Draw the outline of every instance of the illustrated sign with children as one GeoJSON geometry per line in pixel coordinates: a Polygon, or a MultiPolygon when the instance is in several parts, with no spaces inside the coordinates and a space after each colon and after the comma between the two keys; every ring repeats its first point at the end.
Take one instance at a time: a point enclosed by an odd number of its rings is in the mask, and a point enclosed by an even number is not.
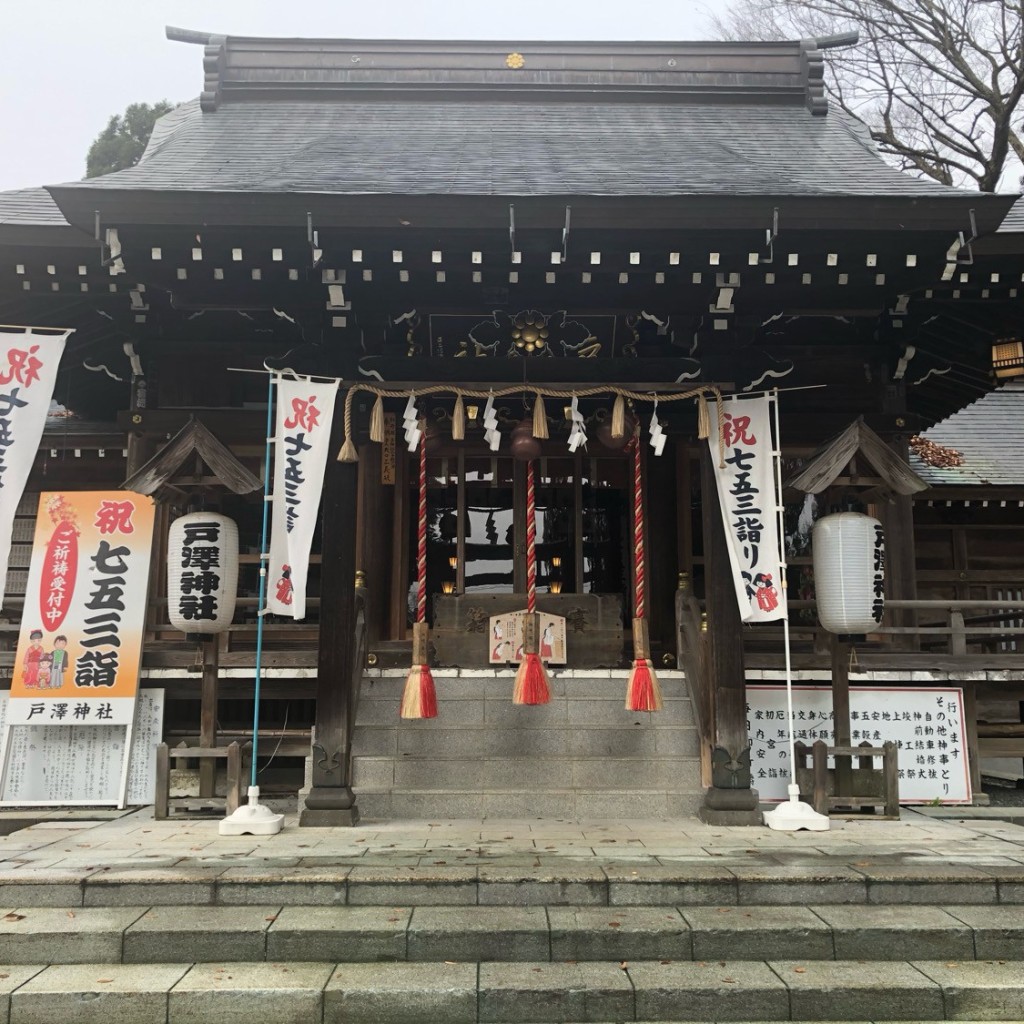
{"type": "Polygon", "coordinates": [[[154,520],[153,500],[132,492],[69,492],[41,494],[8,715],[9,724],[131,724],[138,689],[154,520]]]}

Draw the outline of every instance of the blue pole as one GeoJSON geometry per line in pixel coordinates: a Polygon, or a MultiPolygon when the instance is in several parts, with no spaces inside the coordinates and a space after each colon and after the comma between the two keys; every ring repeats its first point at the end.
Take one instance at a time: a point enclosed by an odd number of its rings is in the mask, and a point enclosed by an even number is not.
{"type": "Polygon", "coordinates": [[[250,784],[254,789],[257,785],[257,762],[260,707],[262,654],[264,627],[266,590],[267,582],[269,505],[273,417],[274,375],[268,374],[268,383],[265,457],[264,464],[262,525],[261,530],[258,610],[255,666],[254,708],[252,742],[251,779],[250,784]]]}

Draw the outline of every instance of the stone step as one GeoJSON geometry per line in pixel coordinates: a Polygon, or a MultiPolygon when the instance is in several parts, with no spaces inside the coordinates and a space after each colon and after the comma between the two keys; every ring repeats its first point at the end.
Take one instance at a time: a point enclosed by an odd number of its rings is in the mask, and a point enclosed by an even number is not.
{"type": "Polygon", "coordinates": [[[353,742],[353,785],[363,819],[510,817],[606,818],[673,817],[695,814],[701,798],[698,736],[683,674],[664,672],[665,710],[657,714],[629,713],[623,707],[628,671],[568,671],[552,673],[552,702],[538,707],[517,707],[510,702],[514,673],[508,670],[452,670],[437,670],[439,717],[426,721],[402,721],[397,714],[406,673],[392,669],[366,675],[353,742]]]}
{"type": "Polygon", "coordinates": [[[326,960],[333,962],[564,962],[670,960],[674,962],[783,959],[893,962],[923,958],[943,961],[1024,960],[1024,911],[1012,906],[893,907],[889,906],[734,907],[452,906],[284,906],[272,904],[260,906],[23,908],[0,915],[0,964],[77,963],[281,962],[326,960]]]}
{"type": "Polygon", "coordinates": [[[634,791],[679,789],[697,791],[700,787],[691,781],[699,777],[699,759],[672,756],[652,757],[600,757],[530,756],[469,758],[459,756],[457,748],[444,757],[424,756],[379,757],[358,756],[354,759],[353,786],[357,793],[408,789],[436,791],[463,790],[469,785],[482,790],[543,792],[555,790],[612,791],[634,791]]]}
{"type": "Polygon", "coordinates": [[[381,790],[355,786],[360,812],[367,819],[436,819],[478,817],[499,819],[548,817],[561,819],[612,817],[672,818],[695,815],[704,795],[692,779],[681,779],[679,790],[579,790],[571,789],[537,790],[526,787],[515,790],[458,789],[438,790],[420,788],[381,790]]]}
{"type": "Polygon", "coordinates": [[[698,754],[697,728],[689,724],[667,725],[645,723],[641,726],[617,727],[553,725],[535,728],[496,728],[486,725],[464,725],[456,729],[443,719],[409,721],[376,726],[360,725],[356,727],[355,746],[360,756],[441,757],[456,755],[464,758],[526,756],[633,757],[671,756],[694,757],[698,754]]]}
{"type": "MultiPolygon", "coordinates": [[[[855,866],[813,863],[785,865],[682,861],[676,866],[596,858],[590,852],[582,859],[538,851],[516,857],[497,857],[489,864],[484,846],[463,850],[457,845],[449,849],[432,849],[429,864],[395,864],[391,859],[315,856],[309,864],[272,863],[256,856],[227,867],[223,858],[177,865],[71,869],[21,867],[0,872],[0,907],[44,907],[74,909],[81,907],[224,906],[596,906],[600,907],[661,906],[691,907],[810,906],[1019,906],[1024,903],[1024,866],[1008,864],[976,867],[940,863],[932,866],[859,862],[855,866]]],[[[422,857],[422,848],[412,848],[410,858],[422,857]]]]}
{"type": "Polygon", "coordinates": [[[0,970],[0,1015],[11,1024],[48,1024],[69,1019],[78,1024],[223,1024],[260,1019],[282,1024],[361,1022],[445,1022],[449,1024],[548,1022],[841,1020],[848,1021],[1024,1020],[1024,963],[1017,961],[908,961],[879,962],[799,960],[684,962],[663,958],[653,961],[568,963],[425,963],[243,962],[152,964],[13,965],[0,970]]]}

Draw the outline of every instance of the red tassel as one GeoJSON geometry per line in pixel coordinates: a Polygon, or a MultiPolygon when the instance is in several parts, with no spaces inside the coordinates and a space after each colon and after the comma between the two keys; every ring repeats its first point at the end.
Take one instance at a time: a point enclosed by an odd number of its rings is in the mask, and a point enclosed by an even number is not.
{"type": "Polygon", "coordinates": [[[662,710],[663,705],[660,687],[657,677],[646,658],[636,658],[628,682],[625,709],[632,711],[658,711],[662,710]]]}
{"type": "Polygon", "coordinates": [[[514,705],[536,705],[545,704],[550,701],[550,685],[546,670],[537,653],[530,652],[525,654],[523,662],[519,666],[515,680],[513,698],[514,705]]]}
{"type": "Polygon", "coordinates": [[[416,719],[437,718],[438,712],[435,686],[429,666],[419,665],[412,668],[408,675],[401,704],[401,717],[407,719],[416,719]]]}
{"type": "Polygon", "coordinates": [[[438,711],[435,685],[429,665],[429,626],[424,622],[416,622],[413,627],[413,665],[407,677],[402,699],[400,712],[401,718],[412,719],[437,718],[438,711]]]}

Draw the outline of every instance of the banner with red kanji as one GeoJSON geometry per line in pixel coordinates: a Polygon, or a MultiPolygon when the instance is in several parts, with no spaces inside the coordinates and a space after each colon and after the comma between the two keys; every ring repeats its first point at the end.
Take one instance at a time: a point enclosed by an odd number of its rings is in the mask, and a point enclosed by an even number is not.
{"type": "Polygon", "coordinates": [[[764,395],[755,397],[732,396],[722,400],[722,435],[720,444],[718,420],[712,415],[708,440],[715,470],[720,512],[724,526],[732,576],[741,618],[745,622],[762,622],[785,618],[787,614],[786,596],[782,574],[779,530],[776,461],[778,456],[771,432],[772,397],[764,395]]]}
{"type": "Polygon", "coordinates": [[[0,604],[2,604],[12,539],[13,521],[38,451],[53,393],[58,369],[69,331],[58,333],[37,333],[27,330],[0,330],[0,604]]]}
{"type": "Polygon", "coordinates": [[[154,521],[153,499],[128,491],[111,492],[44,492],[40,497],[32,557],[12,681],[8,724],[131,725],[142,655],[154,521]]]}
{"type": "Polygon", "coordinates": [[[315,382],[302,378],[291,380],[278,376],[276,380],[277,394],[271,536],[266,599],[266,610],[300,620],[306,615],[306,588],[312,541],[317,522],[328,455],[338,381],[315,382]]]}

